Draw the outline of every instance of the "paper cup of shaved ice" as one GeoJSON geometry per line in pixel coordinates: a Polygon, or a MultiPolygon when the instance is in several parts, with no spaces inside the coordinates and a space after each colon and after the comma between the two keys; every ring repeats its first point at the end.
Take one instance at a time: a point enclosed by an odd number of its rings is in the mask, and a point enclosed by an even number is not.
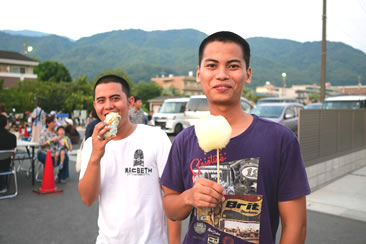
{"type": "Polygon", "coordinates": [[[120,116],[118,113],[114,112],[107,114],[106,118],[105,118],[104,122],[108,123],[110,125],[108,125],[111,129],[104,134],[103,137],[106,139],[112,136],[117,134],[118,125],[121,117],[120,116]]]}
{"type": "Polygon", "coordinates": [[[230,125],[226,119],[222,116],[208,115],[198,121],[195,125],[195,131],[198,141],[200,148],[206,153],[212,150],[217,149],[221,149],[225,147],[229,142],[231,137],[232,129],[230,125]]]}

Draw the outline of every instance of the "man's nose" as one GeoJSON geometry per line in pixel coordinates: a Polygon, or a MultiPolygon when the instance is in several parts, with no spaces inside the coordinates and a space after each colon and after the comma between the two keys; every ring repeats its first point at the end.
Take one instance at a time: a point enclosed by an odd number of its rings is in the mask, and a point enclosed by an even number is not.
{"type": "Polygon", "coordinates": [[[109,99],[107,99],[105,103],[105,109],[110,109],[114,107],[114,106],[113,102],[109,99]]]}
{"type": "Polygon", "coordinates": [[[221,69],[219,70],[218,71],[218,72],[216,76],[216,79],[221,80],[225,80],[229,78],[228,74],[227,73],[226,69],[221,69]]]}

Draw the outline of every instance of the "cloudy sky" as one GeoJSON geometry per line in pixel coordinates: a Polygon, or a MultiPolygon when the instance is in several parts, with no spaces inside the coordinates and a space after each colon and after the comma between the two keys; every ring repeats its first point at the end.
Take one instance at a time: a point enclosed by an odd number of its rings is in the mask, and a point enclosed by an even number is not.
{"type": "MultiPolygon", "coordinates": [[[[322,30],[322,0],[186,0],[182,1],[172,0],[97,0],[65,0],[61,1],[49,0],[13,0],[1,2],[0,30],[31,30],[55,34],[68,37],[75,40],[96,34],[114,30],[135,29],[141,29],[146,31],[176,29],[192,28],[208,34],[221,30],[228,30],[233,31],[245,37],[267,37],[287,39],[303,42],[308,41],[320,41],[322,30]]],[[[327,0],[327,39],[331,41],[337,41],[345,43],[366,53],[366,0],[327,0]]]]}

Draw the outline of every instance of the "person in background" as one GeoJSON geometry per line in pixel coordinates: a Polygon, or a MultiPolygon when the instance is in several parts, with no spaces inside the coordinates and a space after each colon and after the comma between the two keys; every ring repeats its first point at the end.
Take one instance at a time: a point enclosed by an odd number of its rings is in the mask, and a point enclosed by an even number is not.
{"type": "Polygon", "coordinates": [[[0,114],[5,115],[3,116],[7,117],[7,113],[5,112],[7,112],[6,108],[4,104],[0,104],[0,114]]]}
{"type": "MultiPolygon", "coordinates": [[[[53,165],[56,166],[55,161],[55,154],[59,139],[58,135],[56,133],[56,122],[54,116],[49,116],[51,117],[46,117],[46,130],[42,132],[40,138],[39,142],[40,146],[40,150],[38,151],[37,156],[38,160],[43,164],[45,164],[47,152],[49,149],[51,152],[53,165]]],[[[66,183],[66,179],[69,178],[69,158],[67,153],[66,152],[64,163],[62,169],[59,169],[57,176],[57,179],[59,183],[66,183]]]]}
{"type": "Polygon", "coordinates": [[[92,136],[94,129],[95,125],[99,123],[100,121],[101,123],[101,121],[96,113],[95,109],[93,108],[91,112],[92,118],[86,127],[85,134],[85,135],[84,139],[86,140],[90,137],[92,136]]]}
{"type": "Polygon", "coordinates": [[[150,111],[147,119],[148,120],[147,124],[150,125],[152,125],[153,111],[150,111]]]}
{"type": "Polygon", "coordinates": [[[132,123],[137,124],[146,124],[145,116],[143,111],[142,108],[142,101],[140,97],[138,96],[134,96],[134,101],[133,106],[129,111],[129,118],[132,123]]]}
{"type": "MultiPolygon", "coordinates": [[[[92,137],[85,141],[82,153],[82,160],[79,185],[79,193],[84,204],[90,206],[97,201],[99,205],[99,211],[98,224],[99,230],[96,243],[167,244],[166,223],[162,203],[162,192],[159,182],[159,178],[164,168],[171,143],[166,133],[158,129],[145,125],[131,123],[128,116],[129,107],[133,100],[130,96],[130,89],[127,81],[117,75],[106,75],[98,79],[94,87],[94,107],[98,116],[102,121],[95,126],[92,137]],[[117,129],[117,134],[107,139],[103,135],[110,129],[104,121],[105,117],[112,112],[118,113],[121,117],[117,129]]],[[[168,220],[169,244],[180,244],[180,222],[175,222],[168,220]]]]}
{"type": "MultiPolygon", "coordinates": [[[[5,116],[7,119],[8,121],[8,117],[6,108],[4,104],[0,104],[0,114],[5,116]]],[[[10,130],[10,124],[7,124],[6,127],[7,130],[10,130]]]]}
{"type": "MultiPolygon", "coordinates": [[[[7,118],[4,114],[0,114],[0,150],[10,150],[16,148],[17,143],[15,135],[9,132],[6,128],[7,122],[7,118]]],[[[0,176],[0,193],[4,193],[7,192],[7,180],[8,176],[7,175],[4,175],[0,176]]],[[[1,160],[0,158],[0,172],[8,171],[10,168],[11,159],[5,159],[1,160]]]]}
{"type": "Polygon", "coordinates": [[[67,152],[68,151],[72,151],[72,144],[70,139],[66,136],[65,135],[65,128],[61,126],[59,126],[56,131],[59,140],[56,148],[55,157],[55,165],[59,165],[59,169],[62,169],[64,164],[65,156],[67,152]]]}
{"type": "Polygon", "coordinates": [[[65,128],[65,132],[67,136],[71,139],[72,144],[79,144],[80,142],[80,135],[76,128],[73,124],[73,120],[69,118],[65,118],[66,127],[65,128]]]}
{"type": "Polygon", "coordinates": [[[207,98],[210,111],[212,115],[225,117],[232,129],[230,142],[220,152],[219,157],[222,174],[219,184],[214,181],[218,174],[211,173],[216,171],[217,163],[216,149],[206,153],[200,148],[194,126],[188,127],[175,138],[160,182],[165,193],[163,201],[166,215],[173,220],[183,220],[191,213],[190,224],[183,243],[209,243],[213,227],[216,235],[215,240],[227,239],[231,243],[244,243],[244,240],[257,243],[274,244],[276,239],[276,233],[281,219],[282,226],[280,243],[304,243],[306,235],[306,197],[310,190],[298,140],[292,131],[282,125],[247,113],[242,110],[240,101],[244,85],[249,84],[252,76],[252,71],[250,67],[250,48],[246,40],[234,33],[225,31],[212,34],[204,39],[199,48],[199,59],[196,76],[196,80],[200,83],[203,91],[207,98]],[[201,216],[193,209],[221,207],[223,202],[228,209],[225,215],[240,216],[239,220],[245,221],[251,219],[250,227],[240,230],[244,223],[223,220],[218,223],[205,223],[198,221],[201,216]],[[229,193],[247,201],[236,200],[232,201],[228,200],[229,193]],[[240,233],[235,234],[226,228],[227,221],[231,228],[236,228],[240,233]]]}
{"type": "Polygon", "coordinates": [[[41,102],[37,101],[36,106],[31,115],[32,119],[32,141],[35,142],[39,142],[39,141],[46,115],[42,108],[40,107],[40,103],[41,102]]]}

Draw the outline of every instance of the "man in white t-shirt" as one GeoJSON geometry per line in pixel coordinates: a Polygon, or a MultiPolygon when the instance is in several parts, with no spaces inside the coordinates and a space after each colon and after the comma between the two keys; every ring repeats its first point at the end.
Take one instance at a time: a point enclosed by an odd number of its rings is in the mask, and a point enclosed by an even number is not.
{"type": "MultiPolygon", "coordinates": [[[[129,85],[123,78],[113,75],[107,75],[98,79],[94,88],[94,107],[99,118],[103,121],[109,112],[117,112],[121,117],[116,135],[106,139],[102,136],[110,129],[105,122],[101,122],[95,126],[92,136],[85,141],[82,156],[82,162],[80,175],[79,190],[82,201],[89,207],[99,198],[99,213],[98,222],[99,232],[96,243],[144,243],[159,244],[168,243],[168,237],[166,233],[166,220],[162,204],[162,193],[159,180],[165,166],[171,144],[169,139],[165,133],[159,129],[143,125],[137,125],[130,122],[128,112],[133,99],[130,95],[129,85]]],[[[175,222],[168,220],[169,243],[180,243],[180,222],[175,222]]]]}

